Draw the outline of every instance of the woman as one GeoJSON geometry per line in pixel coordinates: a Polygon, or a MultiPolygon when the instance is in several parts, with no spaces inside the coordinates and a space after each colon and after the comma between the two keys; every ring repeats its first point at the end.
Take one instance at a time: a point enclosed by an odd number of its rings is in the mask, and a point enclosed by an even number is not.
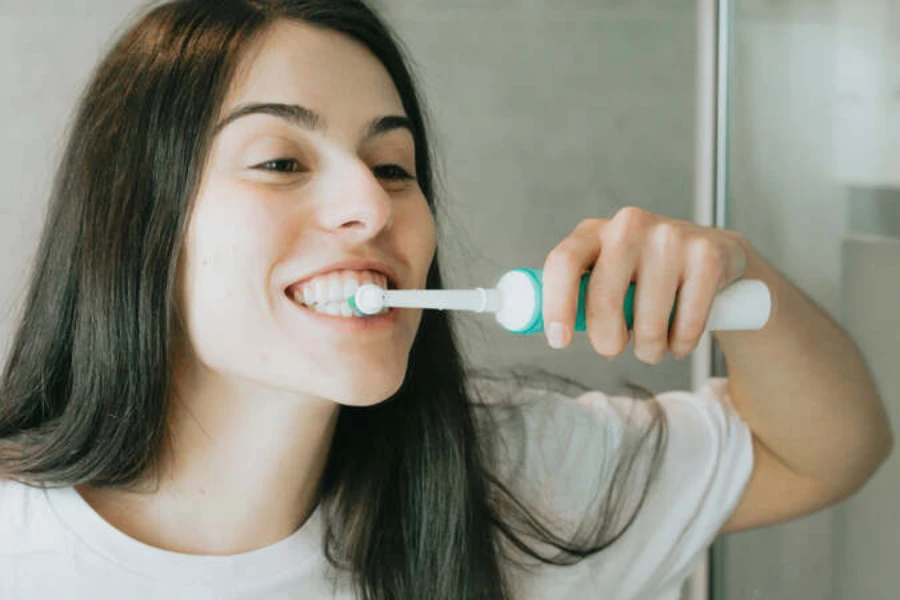
{"type": "Polygon", "coordinates": [[[435,240],[436,206],[425,121],[405,62],[385,25],[358,0],[186,0],[157,6],[126,32],[98,67],[84,97],[58,174],[25,308],[0,386],[0,595],[4,598],[566,598],[676,598],[678,588],[717,533],[784,521],[837,502],[860,487],[889,453],[893,443],[876,390],[851,340],[736,233],[690,225],[627,207],[611,219],[586,219],[546,257],[544,316],[551,345],[562,348],[570,341],[578,276],[592,268],[588,322],[590,341],[601,356],[617,356],[630,338],[619,312],[628,282],[638,281],[634,342],[638,357],[654,365],[667,352],[687,356],[700,338],[714,293],[742,276],[766,280],[774,296],[773,318],[763,331],[718,333],[731,373],[693,393],[672,391],[646,402],[589,391],[576,397],[466,376],[445,313],[398,309],[373,320],[339,315],[342,285],[371,280],[401,288],[442,287],[435,240]],[[680,295],[671,337],[665,327],[676,290],[680,295]]]}

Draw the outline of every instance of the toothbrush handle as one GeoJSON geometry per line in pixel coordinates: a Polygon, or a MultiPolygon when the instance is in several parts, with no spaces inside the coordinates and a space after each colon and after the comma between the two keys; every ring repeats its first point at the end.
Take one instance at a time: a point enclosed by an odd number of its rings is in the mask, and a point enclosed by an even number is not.
{"type": "MultiPolygon", "coordinates": [[[[587,294],[587,288],[590,275],[589,273],[582,276],[580,281],[578,303],[574,331],[586,331],[586,325],[585,302],[587,294]]],[[[633,328],[634,318],[634,297],[636,285],[632,282],[627,289],[623,307],[624,316],[627,328],[630,332],[633,328]]],[[[675,309],[673,304],[668,324],[668,329],[671,329],[674,319],[675,309]]],[[[678,296],[676,295],[675,302],[677,303],[678,296]]]]}
{"type": "MultiPolygon", "coordinates": [[[[742,279],[735,282],[717,295],[713,302],[707,322],[707,329],[711,331],[734,330],[758,330],[765,326],[771,313],[771,295],[765,283],[760,280],[742,279]]],[[[576,332],[586,330],[585,303],[590,273],[581,276],[575,327],[576,332]]],[[[627,330],[632,331],[634,322],[634,305],[635,283],[630,283],[626,293],[623,309],[627,330]]],[[[678,299],[677,293],[669,316],[668,329],[671,331],[678,299]]]]}

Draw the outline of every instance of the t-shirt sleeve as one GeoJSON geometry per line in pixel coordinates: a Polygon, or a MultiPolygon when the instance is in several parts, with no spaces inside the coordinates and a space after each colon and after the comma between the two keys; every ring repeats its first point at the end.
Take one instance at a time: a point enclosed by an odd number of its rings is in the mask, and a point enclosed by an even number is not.
{"type": "MultiPolygon", "coordinates": [[[[687,579],[736,507],[753,470],[752,436],[748,427],[732,406],[726,378],[711,378],[695,391],[670,391],[656,395],[667,422],[665,435],[660,440],[658,466],[640,510],[624,533],[607,548],[574,566],[546,568],[543,593],[590,594],[601,591],[609,598],[657,598],[687,579]]],[[[563,533],[573,534],[576,526],[596,526],[603,513],[600,501],[612,484],[619,462],[637,451],[631,477],[620,482],[622,492],[613,497],[623,504],[624,518],[631,516],[644,490],[653,449],[653,437],[643,437],[654,417],[652,401],[625,396],[611,396],[595,390],[572,397],[548,394],[545,401],[534,402],[522,412],[519,428],[505,428],[507,474],[532,505],[554,516],[563,533]]],[[[533,592],[541,588],[535,580],[533,592]]]]}
{"type": "MultiPolygon", "coordinates": [[[[656,395],[666,416],[667,430],[658,473],[631,528],[608,549],[613,570],[624,576],[622,583],[651,598],[688,578],[740,501],[753,469],[752,433],[731,404],[726,378],[714,378],[706,381],[696,392],[672,391],[656,395]]],[[[605,398],[595,392],[581,396],[579,401],[595,407],[604,414],[621,413],[624,406],[635,401],[628,398],[605,398]],[[617,410],[610,410],[611,403],[617,405],[617,410]]]]}

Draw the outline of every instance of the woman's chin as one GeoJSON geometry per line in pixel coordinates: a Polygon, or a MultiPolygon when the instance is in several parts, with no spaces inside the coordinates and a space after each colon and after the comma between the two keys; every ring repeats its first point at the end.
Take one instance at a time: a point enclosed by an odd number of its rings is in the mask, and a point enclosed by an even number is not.
{"type": "Polygon", "coordinates": [[[341,404],[353,406],[370,406],[386,400],[395,394],[402,386],[405,376],[405,369],[374,369],[360,370],[344,374],[336,378],[332,399],[341,404]]]}

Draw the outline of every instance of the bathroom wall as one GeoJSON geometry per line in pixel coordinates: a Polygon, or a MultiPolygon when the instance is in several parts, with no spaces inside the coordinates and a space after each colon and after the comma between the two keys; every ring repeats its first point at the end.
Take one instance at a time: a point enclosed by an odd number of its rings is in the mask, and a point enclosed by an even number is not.
{"type": "Polygon", "coordinates": [[[76,4],[60,0],[54,1],[14,2],[0,0],[0,51],[4,57],[0,65],[0,181],[4,181],[0,201],[0,357],[5,357],[14,323],[24,290],[24,281],[40,230],[51,180],[61,149],[69,116],[88,75],[126,16],[135,9],[136,3],[117,0],[76,4]]]}

